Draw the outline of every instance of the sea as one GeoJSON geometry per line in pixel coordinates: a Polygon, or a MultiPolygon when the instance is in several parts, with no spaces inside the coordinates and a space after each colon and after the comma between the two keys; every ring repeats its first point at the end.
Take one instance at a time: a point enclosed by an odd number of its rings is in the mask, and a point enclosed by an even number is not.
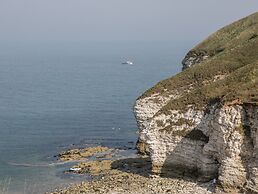
{"type": "Polygon", "coordinates": [[[57,161],[56,156],[60,152],[72,148],[100,145],[124,149],[133,149],[137,140],[137,125],[133,113],[133,106],[136,99],[146,90],[161,80],[169,77],[181,71],[181,61],[186,53],[194,44],[190,41],[170,41],[166,42],[54,42],[49,43],[5,42],[0,45],[0,193],[7,194],[24,194],[43,193],[89,177],[81,175],[73,175],[65,173],[71,164],[57,161]],[[133,61],[133,65],[121,64],[128,60],[133,61]]]}

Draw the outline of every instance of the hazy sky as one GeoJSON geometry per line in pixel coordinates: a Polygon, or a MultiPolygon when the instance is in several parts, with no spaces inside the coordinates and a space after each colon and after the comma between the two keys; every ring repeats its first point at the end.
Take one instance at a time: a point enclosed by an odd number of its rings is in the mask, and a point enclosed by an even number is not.
{"type": "Polygon", "coordinates": [[[258,11],[258,0],[0,0],[0,41],[65,41],[167,41],[182,40],[186,39],[191,40],[198,40],[202,39],[215,30],[235,20],[248,15],[254,12],[258,11]]]}

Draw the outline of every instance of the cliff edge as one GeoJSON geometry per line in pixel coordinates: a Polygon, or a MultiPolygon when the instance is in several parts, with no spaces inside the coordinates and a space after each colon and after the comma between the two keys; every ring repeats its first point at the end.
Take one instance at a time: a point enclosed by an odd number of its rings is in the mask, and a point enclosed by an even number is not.
{"type": "Polygon", "coordinates": [[[222,28],[213,34],[190,51],[183,60],[183,71],[175,76],[160,82],[148,90],[136,100],[134,111],[139,129],[139,138],[137,146],[140,153],[149,154],[151,158],[153,173],[165,176],[194,176],[200,180],[207,181],[216,178],[224,191],[245,189],[251,192],[258,192],[258,12],[222,28]]]}

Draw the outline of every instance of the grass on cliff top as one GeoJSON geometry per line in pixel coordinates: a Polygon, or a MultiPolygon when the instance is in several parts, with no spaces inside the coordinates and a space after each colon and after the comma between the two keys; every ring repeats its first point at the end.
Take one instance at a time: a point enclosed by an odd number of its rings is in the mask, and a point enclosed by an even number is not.
{"type": "Polygon", "coordinates": [[[161,112],[166,112],[172,109],[186,109],[188,105],[194,104],[197,107],[202,108],[206,105],[215,100],[220,101],[224,103],[232,101],[237,99],[245,103],[258,103],[258,22],[258,12],[225,27],[213,34],[204,41],[195,47],[193,50],[203,50],[208,53],[212,53],[210,58],[170,78],[160,82],[152,88],[146,91],[140,98],[150,96],[155,93],[158,93],[165,96],[167,91],[173,91],[177,90],[180,92],[189,89],[190,84],[194,89],[187,93],[186,91],[181,97],[176,100],[172,100],[165,106],[161,110],[161,112]],[[214,78],[219,75],[226,75],[225,79],[219,81],[213,82],[214,78]]]}
{"type": "Polygon", "coordinates": [[[244,42],[249,39],[256,38],[257,36],[258,11],[256,13],[244,18],[224,27],[216,32],[212,34],[205,40],[192,49],[195,50],[203,50],[212,55],[220,52],[234,48],[240,43],[244,42]]]}
{"type": "Polygon", "coordinates": [[[236,101],[236,103],[254,104],[258,105],[258,60],[257,62],[247,65],[238,69],[232,73],[224,79],[201,87],[196,87],[198,88],[190,92],[175,100],[171,101],[159,111],[165,113],[169,113],[168,111],[172,109],[186,110],[188,105],[193,105],[197,108],[202,109],[207,105],[214,102],[218,102],[222,104],[230,103],[231,102],[236,101]]]}

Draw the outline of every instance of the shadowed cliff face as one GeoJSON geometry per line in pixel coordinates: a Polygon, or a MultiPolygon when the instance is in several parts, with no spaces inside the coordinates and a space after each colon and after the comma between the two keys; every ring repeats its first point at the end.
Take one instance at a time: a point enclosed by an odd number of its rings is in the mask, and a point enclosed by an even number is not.
{"type": "Polygon", "coordinates": [[[137,99],[134,110],[140,132],[138,144],[139,152],[150,155],[152,163],[152,172],[166,176],[182,176],[193,175],[199,179],[206,181],[217,177],[220,184],[224,190],[231,190],[243,188],[252,191],[258,190],[258,34],[258,13],[255,13],[219,30],[188,52],[183,62],[183,71],[177,75],[160,82],[137,99]]]}

